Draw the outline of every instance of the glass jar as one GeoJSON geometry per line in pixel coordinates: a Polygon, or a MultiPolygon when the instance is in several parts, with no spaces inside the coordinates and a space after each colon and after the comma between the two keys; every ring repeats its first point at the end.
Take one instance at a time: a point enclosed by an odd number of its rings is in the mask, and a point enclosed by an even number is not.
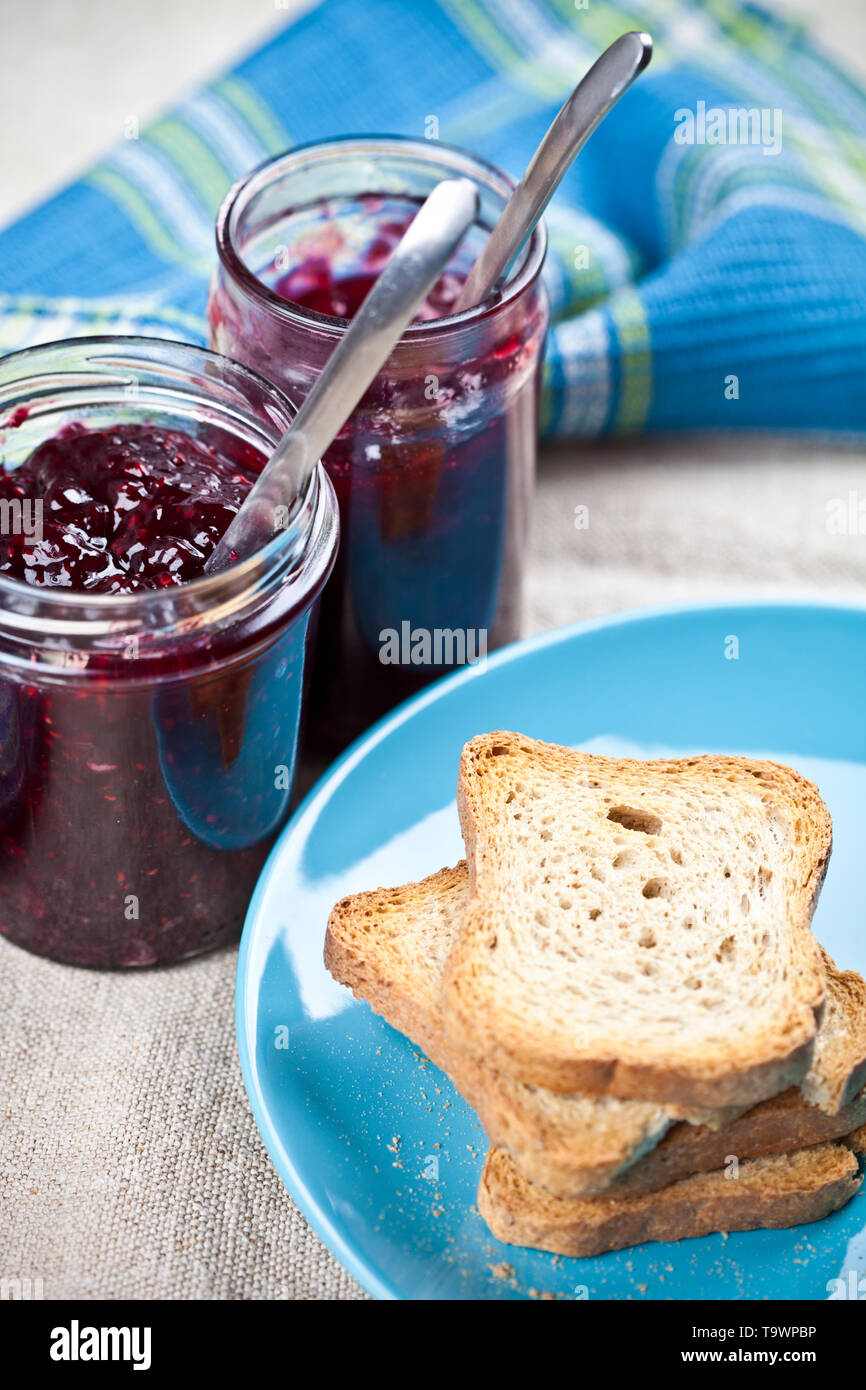
{"type": "MultiPolygon", "coordinates": [[[[320,749],[334,752],[395,703],[445,671],[517,636],[536,452],[539,370],[549,311],[540,276],[547,239],[540,225],[501,294],[463,312],[413,323],[324,459],[339,500],[342,538],[337,567],[324,595],[311,698],[311,724],[320,749]]],[[[461,283],[513,189],[506,174],[468,153],[437,143],[386,137],[333,140],[296,149],[254,171],[230,192],[217,223],[218,264],[209,299],[211,345],[273,379],[299,406],[350,321],[286,299],[286,286],[335,282],[350,315],[422,200],[443,177],[470,176],[480,191],[480,217],[449,268],[461,283]]]]}
{"type": "MultiPolygon", "coordinates": [[[[237,934],[268,848],[287,815],[297,748],[306,657],[316,602],[334,561],[339,527],[333,490],[320,467],[294,521],[249,560],[222,573],[173,587],[118,596],[32,586],[0,574],[0,932],[35,952],[78,965],[114,967],[165,963],[210,949],[237,934]]],[[[6,467],[17,467],[42,443],[74,420],[94,429],[132,423],[176,429],[216,447],[229,459],[267,457],[291,420],[291,407],[279,391],[244,368],[203,349],[140,338],[94,338],[55,343],[13,354],[0,361],[0,445],[6,467]]]]}

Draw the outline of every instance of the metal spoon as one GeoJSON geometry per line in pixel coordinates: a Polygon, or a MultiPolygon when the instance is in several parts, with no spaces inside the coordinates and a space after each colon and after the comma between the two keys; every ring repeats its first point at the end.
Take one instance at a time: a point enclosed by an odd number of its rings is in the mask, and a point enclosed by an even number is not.
{"type": "Polygon", "coordinates": [[[384,267],[267,464],[204,567],[209,575],[248,557],[274,535],[278,508],[292,510],[304,495],[313,470],[382,367],[478,213],[478,193],[473,181],[465,179],[444,180],[433,189],[384,267]]]}
{"type": "Polygon", "coordinates": [[[472,268],[452,313],[458,313],[480,302],[503,281],[520,251],[528,239],[564,175],[592,133],[652,58],[652,38],[646,33],[631,31],[621,36],[602,54],[577,86],[554,119],[472,268]]]}

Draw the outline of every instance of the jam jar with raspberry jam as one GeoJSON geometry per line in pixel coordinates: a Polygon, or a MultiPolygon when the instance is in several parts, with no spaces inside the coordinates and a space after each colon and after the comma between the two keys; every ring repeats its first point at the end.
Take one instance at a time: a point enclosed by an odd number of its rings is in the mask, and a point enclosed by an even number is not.
{"type": "Polygon", "coordinates": [[[465,278],[512,191],[508,176],[470,154],[438,143],[385,137],[337,140],[296,149],[255,171],[232,190],[220,211],[217,228],[218,264],[208,304],[212,346],[269,377],[299,406],[424,198],[442,177],[470,177],[479,190],[479,218],[324,460],[339,500],[342,540],[336,570],[324,593],[311,688],[311,732],[321,751],[334,752],[395,703],[440,674],[518,635],[523,565],[535,468],[539,369],[549,313],[540,277],[546,242],[539,226],[501,291],[460,313],[453,312],[465,278]]]}
{"type": "Polygon", "coordinates": [[[268,848],[287,815],[294,773],[307,660],[318,597],[334,561],[339,524],[333,489],[320,467],[304,496],[257,555],[221,573],[205,577],[203,566],[292,417],[291,407],[280,391],[250,371],[203,349],[139,338],[103,338],[48,344],[0,360],[0,932],[12,941],[58,960],[94,967],[148,966],[194,955],[236,936],[268,848]]]}

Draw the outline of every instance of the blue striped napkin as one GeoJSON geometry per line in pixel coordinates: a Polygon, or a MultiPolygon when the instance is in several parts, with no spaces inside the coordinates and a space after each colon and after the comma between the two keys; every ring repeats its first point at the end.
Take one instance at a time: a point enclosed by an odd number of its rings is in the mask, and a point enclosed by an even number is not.
{"type": "Polygon", "coordinates": [[[866,431],[866,98],[858,84],[822,53],[805,30],[736,0],[636,0],[382,0],[326,0],[246,60],[125,141],[83,177],[0,235],[0,351],[72,334],[129,330],[203,342],[207,282],[213,262],[213,216],[229,184],[247,168],[293,144],[331,135],[375,131],[423,136],[438,125],[438,138],[478,151],[519,175],[564,96],[603,48],[626,29],[647,28],[656,40],[654,62],[591,140],[548,210],[551,248],[546,274],[554,314],[545,377],[545,433],[586,436],[666,429],[743,427],[866,431]]]}

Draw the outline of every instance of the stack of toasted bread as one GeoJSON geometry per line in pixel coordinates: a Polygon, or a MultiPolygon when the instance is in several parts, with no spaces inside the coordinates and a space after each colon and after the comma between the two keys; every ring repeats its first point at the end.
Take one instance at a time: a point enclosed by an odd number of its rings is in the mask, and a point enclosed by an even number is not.
{"type": "Polygon", "coordinates": [[[467,860],[418,883],[354,895],[333,908],[324,953],[330,972],[423,1049],[451,1078],[479,1115],[491,1145],[480,1183],[478,1207],[498,1239],[571,1255],[590,1255],[640,1242],[815,1221],[849,1201],[861,1183],[856,1153],[866,1148],[866,985],[860,975],[839,971],[811,934],[811,918],[831,850],[832,822],[817,789],[789,767],[739,757],[709,756],[645,762],[596,757],[506,732],[474,737],[462,751],[457,796],[467,860]]]}

